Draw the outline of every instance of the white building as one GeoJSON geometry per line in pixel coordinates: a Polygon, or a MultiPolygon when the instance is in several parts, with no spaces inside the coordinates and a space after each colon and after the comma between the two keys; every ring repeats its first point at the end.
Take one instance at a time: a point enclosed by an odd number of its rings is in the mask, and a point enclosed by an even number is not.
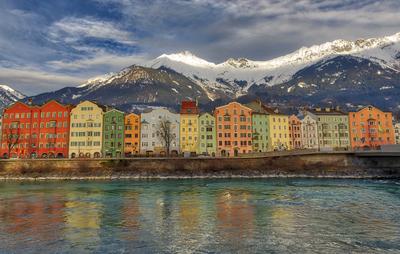
{"type": "Polygon", "coordinates": [[[159,130],[160,123],[164,121],[169,121],[171,124],[171,130],[173,137],[170,148],[170,154],[179,154],[179,129],[180,115],[173,113],[168,110],[164,108],[158,108],[146,113],[142,113],[141,117],[140,152],[144,154],[161,154],[165,153],[165,147],[163,139],[159,135],[160,131],[159,130]]]}
{"type": "Polygon", "coordinates": [[[400,144],[400,123],[396,123],[394,126],[395,132],[395,144],[400,144]]]}
{"type": "Polygon", "coordinates": [[[315,116],[310,114],[306,114],[299,117],[301,122],[301,139],[302,145],[304,149],[318,149],[318,135],[317,120],[315,116]]]}

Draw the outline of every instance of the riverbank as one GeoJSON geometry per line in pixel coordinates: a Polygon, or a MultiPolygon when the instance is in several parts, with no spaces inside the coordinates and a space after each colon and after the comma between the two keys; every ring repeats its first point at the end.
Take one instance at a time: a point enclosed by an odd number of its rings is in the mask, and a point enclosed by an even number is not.
{"type": "Polygon", "coordinates": [[[261,157],[221,158],[149,158],[115,159],[70,160],[66,159],[40,160],[0,160],[0,179],[9,180],[68,180],[96,180],[115,179],[176,178],[228,178],[295,177],[336,178],[400,178],[400,155],[359,155],[347,152],[343,153],[332,153],[274,154],[261,157]]]}

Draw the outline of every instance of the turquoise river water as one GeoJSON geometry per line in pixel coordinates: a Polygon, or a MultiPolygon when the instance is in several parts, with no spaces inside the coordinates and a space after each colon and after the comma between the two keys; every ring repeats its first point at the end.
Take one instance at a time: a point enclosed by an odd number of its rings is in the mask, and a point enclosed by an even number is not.
{"type": "Polygon", "coordinates": [[[0,182],[0,253],[400,253],[400,181],[378,180],[291,179],[199,179],[195,180],[164,180],[84,181],[16,182],[0,182]]]}

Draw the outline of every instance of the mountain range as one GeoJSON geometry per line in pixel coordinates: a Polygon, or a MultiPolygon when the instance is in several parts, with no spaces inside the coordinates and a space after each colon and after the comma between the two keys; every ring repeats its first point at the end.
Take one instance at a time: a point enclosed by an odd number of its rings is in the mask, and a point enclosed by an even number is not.
{"type": "Polygon", "coordinates": [[[184,99],[197,99],[203,108],[211,108],[231,100],[246,101],[257,98],[271,104],[290,107],[319,105],[324,106],[339,105],[348,109],[354,109],[361,105],[372,104],[387,110],[400,112],[400,103],[398,99],[400,94],[400,32],[393,35],[379,38],[361,39],[353,41],[339,40],[302,48],[290,54],[267,61],[253,61],[245,58],[231,59],[218,64],[204,60],[187,51],[174,54],[164,54],[152,60],[128,67],[117,73],[112,73],[91,79],[76,87],[68,87],[52,92],[45,93],[30,97],[35,103],[42,103],[50,99],[58,99],[65,103],[75,103],[88,99],[130,111],[146,106],[160,106],[175,107],[184,99]]]}

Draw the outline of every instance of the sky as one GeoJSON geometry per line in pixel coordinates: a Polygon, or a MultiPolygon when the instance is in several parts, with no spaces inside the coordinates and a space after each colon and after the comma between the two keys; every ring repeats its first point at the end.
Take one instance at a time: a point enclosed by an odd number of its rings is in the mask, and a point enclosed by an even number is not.
{"type": "Polygon", "coordinates": [[[304,46],[309,46],[339,39],[354,40],[360,38],[380,37],[400,32],[400,0],[370,0],[217,0],[55,0],[0,0],[0,84],[6,84],[28,95],[32,95],[57,89],[67,86],[76,86],[93,77],[111,72],[116,72],[125,67],[145,62],[164,53],[174,53],[187,50],[200,57],[216,63],[222,62],[229,58],[243,57],[254,60],[267,60],[290,53],[304,46]]]}

